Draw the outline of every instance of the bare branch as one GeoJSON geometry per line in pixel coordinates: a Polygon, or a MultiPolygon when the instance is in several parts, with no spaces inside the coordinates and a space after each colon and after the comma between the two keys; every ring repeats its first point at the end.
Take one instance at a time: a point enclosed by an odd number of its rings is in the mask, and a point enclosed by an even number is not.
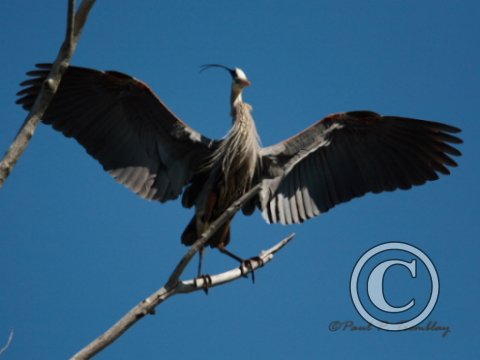
{"type": "Polygon", "coordinates": [[[61,79],[77,46],[81,32],[86,21],[90,10],[93,6],[96,0],[83,0],[74,17],[75,0],[69,0],[67,15],[67,31],[65,39],[49,74],[43,85],[37,98],[27,117],[13,142],[0,163],[0,188],[1,188],[19,159],[25,150],[47,108],[56,92],[61,79]]]}
{"type": "Polygon", "coordinates": [[[14,329],[11,329],[10,332],[8,339],[5,345],[0,350],[0,356],[2,356],[6,351],[9,347],[13,339],[14,335],[14,329]]]}
{"type": "Polygon", "coordinates": [[[178,281],[174,287],[168,288],[165,286],[158,290],[133,308],[108,330],[72,357],[71,360],[78,360],[89,359],[115,341],[134,324],[146,315],[155,313],[155,308],[169,298],[175,295],[189,293],[200,290],[203,290],[206,286],[211,287],[217,286],[231,282],[243,277],[265,265],[273,259],[275,253],[284,247],[287,243],[293,239],[294,234],[291,234],[272,247],[258,255],[258,259],[251,259],[251,267],[236,268],[216,275],[210,275],[207,282],[206,277],[202,277],[184,281],[178,281]]]}
{"type": "MultiPolygon", "coordinates": [[[[67,15],[67,20],[66,33],[65,37],[64,44],[73,44],[75,25],[75,0],[69,0],[68,2],[67,15]]],[[[71,51],[71,47],[67,50],[71,51]]]]}

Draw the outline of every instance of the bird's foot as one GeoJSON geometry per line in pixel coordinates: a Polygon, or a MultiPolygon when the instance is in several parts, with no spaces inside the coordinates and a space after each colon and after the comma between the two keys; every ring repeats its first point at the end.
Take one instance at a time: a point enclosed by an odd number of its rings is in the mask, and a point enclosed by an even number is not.
{"type": "Polygon", "coordinates": [[[219,251],[232,258],[239,262],[240,262],[240,270],[243,277],[248,277],[248,273],[252,273],[252,282],[255,283],[255,276],[254,271],[253,262],[257,262],[260,265],[256,267],[262,267],[264,263],[262,259],[260,257],[256,256],[249,259],[244,259],[233,253],[229,251],[223,246],[218,246],[219,251]]]}
{"type": "Polygon", "coordinates": [[[262,267],[264,264],[263,260],[258,256],[256,256],[249,259],[244,259],[241,261],[240,270],[243,277],[248,277],[248,273],[250,272],[251,273],[252,283],[255,283],[255,272],[253,264],[253,262],[257,262],[258,264],[257,268],[258,267],[262,267]]]}
{"type": "Polygon", "coordinates": [[[197,287],[199,287],[197,281],[201,279],[202,281],[202,289],[207,296],[208,294],[208,290],[212,285],[212,280],[210,275],[206,274],[204,275],[200,275],[196,278],[194,280],[196,288],[197,287]]]}

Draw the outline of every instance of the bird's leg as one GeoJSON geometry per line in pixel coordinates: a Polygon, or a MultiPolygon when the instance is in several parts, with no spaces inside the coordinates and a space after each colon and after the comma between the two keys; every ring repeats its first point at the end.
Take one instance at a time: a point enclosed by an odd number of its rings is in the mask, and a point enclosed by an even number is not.
{"type": "Polygon", "coordinates": [[[231,252],[228,250],[227,250],[223,245],[218,247],[219,251],[228,256],[241,263],[245,262],[244,261],[244,259],[231,252]]]}
{"type": "Polygon", "coordinates": [[[255,273],[253,268],[252,261],[256,261],[260,263],[260,266],[263,266],[263,261],[260,257],[256,256],[249,259],[244,259],[226,249],[223,245],[222,245],[218,247],[218,250],[222,253],[230,257],[239,262],[240,262],[240,271],[241,269],[242,276],[247,277],[245,273],[244,272],[244,268],[248,268],[246,269],[251,272],[252,276],[252,282],[255,283],[255,273]]]}
{"type": "MultiPolygon", "coordinates": [[[[228,250],[223,246],[219,246],[218,248],[220,252],[228,256],[237,261],[241,264],[240,267],[241,273],[243,277],[246,277],[246,274],[244,272],[244,265],[247,269],[252,270],[251,264],[252,263],[249,263],[244,259],[231,252],[228,250]]],[[[252,282],[254,282],[254,272],[252,271],[252,282]]]]}
{"type": "Polygon", "coordinates": [[[197,277],[200,277],[202,273],[201,271],[203,260],[204,251],[205,249],[203,245],[198,252],[199,258],[197,272],[197,277]]]}
{"type": "Polygon", "coordinates": [[[203,257],[205,249],[203,245],[198,252],[199,256],[199,259],[197,273],[197,278],[202,278],[203,282],[203,291],[204,291],[207,296],[208,294],[208,287],[211,285],[212,281],[210,275],[203,275],[201,269],[202,269],[203,257]]]}

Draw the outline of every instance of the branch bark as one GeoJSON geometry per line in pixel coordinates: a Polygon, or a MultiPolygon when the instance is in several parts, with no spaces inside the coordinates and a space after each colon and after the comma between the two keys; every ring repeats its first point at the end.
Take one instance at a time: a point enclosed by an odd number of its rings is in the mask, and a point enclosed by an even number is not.
{"type": "Polygon", "coordinates": [[[197,278],[181,282],[180,277],[189,263],[202,246],[206,243],[215,232],[219,228],[235,214],[245,203],[259,192],[262,184],[258,184],[235,202],[217,219],[210,226],[201,236],[189,249],[177,265],[164,286],[142,301],[134,307],[109,329],[81,350],[70,359],[75,360],[80,360],[89,359],[101,351],[115,341],[132,326],[146,315],[155,313],[155,308],[169,298],[177,294],[181,294],[188,293],[203,289],[207,286],[212,287],[234,281],[263,266],[273,259],[274,254],[282,248],[293,239],[294,234],[290,235],[271,248],[258,255],[258,259],[254,258],[250,259],[251,267],[242,266],[220,274],[197,278]]]}
{"type": "Polygon", "coordinates": [[[67,14],[67,27],[65,39],[54,62],[51,70],[41,89],[37,98],[12,144],[5,154],[3,159],[0,163],[0,188],[1,188],[19,159],[26,149],[44,113],[48,107],[57,89],[62,77],[77,46],[82,31],[88,17],[88,15],[96,0],[84,0],[75,14],[75,0],[69,0],[67,14]]]}

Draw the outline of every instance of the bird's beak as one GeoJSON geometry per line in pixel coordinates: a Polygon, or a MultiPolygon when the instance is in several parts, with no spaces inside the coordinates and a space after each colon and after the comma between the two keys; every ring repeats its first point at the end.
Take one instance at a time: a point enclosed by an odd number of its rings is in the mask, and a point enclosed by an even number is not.
{"type": "Polygon", "coordinates": [[[248,80],[242,80],[242,85],[245,87],[249,87],[251,84],[252,83],[248,80]]]}

